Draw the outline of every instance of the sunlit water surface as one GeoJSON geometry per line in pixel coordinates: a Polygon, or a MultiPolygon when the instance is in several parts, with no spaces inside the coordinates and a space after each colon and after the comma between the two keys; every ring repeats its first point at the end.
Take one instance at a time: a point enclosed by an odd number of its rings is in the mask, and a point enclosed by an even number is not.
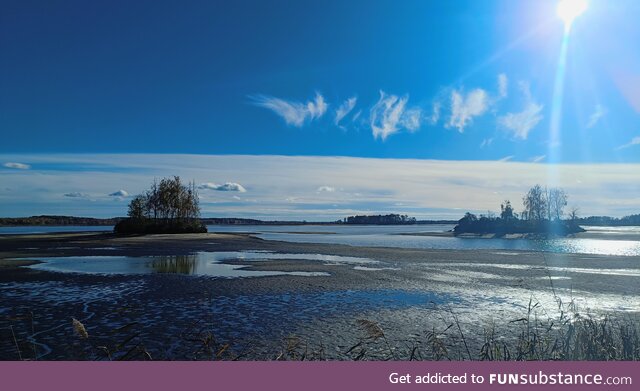
{"type": "MultiPolygon", "coordinates": [[[[575,253],[609,255],[640,256],[640,241],[634,239],[640,235],[640,226],[624,227],[584,227],[589,232],[603,235],[603,239],[589,238],[566,238],[543,240],[517,239],[489,239],[442,237],[411,235],[417,233],[447,232],[453,229],[454,225],[429,225],[373,226],[328,225],[304,225],[298,226],[278,225],[208,225],[209,232],[232,233],[252,233],[263,239],[293,242],[339,244],[358,246],[415,248],[420,249],[450,249],[459,250],[494,249],[527,251],[545,251],[561,253],[575,253]],[[606,238],[615,235],[614,241],[606,238]]],[[[48,227],[0,227],[0,235],[9,234],[91,231],[111,231],[113,227],[103,226],[90,227],[84,226],[62,226],[48,227]]]]}
{"type": "Polygon", "coordinates": [[[308,276],[327,276],[331,274],[324,272],[282,271],[271,271],[247,270],[247,265],[227,264],[222,261],[239,261],[243,262],[296,260],[307,261],[316,261],[328,264],[339,264],[364,265],[378,263],[372,259],[319,254],[288,254],[259,251],[243,251],[239,252],[200,252],[189,255],[136,257],[124,256],[80,256],[58,257],[39,257],[40,263],[30,266],[32,269],[59,272],[88,273],[97,274],[141,274],[164,273],[229,278],[274,276],[279,275],[308,276]]]}

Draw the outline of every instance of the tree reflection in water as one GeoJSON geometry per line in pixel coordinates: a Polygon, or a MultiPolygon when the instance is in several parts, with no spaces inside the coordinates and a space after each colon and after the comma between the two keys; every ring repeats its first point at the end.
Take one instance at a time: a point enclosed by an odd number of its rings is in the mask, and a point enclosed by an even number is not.
{"type": "Polygon", "coordinates": [[[159,256],[154,258],[150,264],[152,270],[157,273],[187,274],[195,274],[197,270],[197,264],[198,260],[196,255],[179,255],[175,256],[159,256]]]}

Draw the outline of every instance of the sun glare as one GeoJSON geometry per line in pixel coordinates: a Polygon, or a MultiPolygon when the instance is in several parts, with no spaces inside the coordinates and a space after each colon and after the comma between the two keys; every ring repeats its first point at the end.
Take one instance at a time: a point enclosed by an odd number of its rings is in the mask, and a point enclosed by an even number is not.
{"type": "Polygon", "coordinates": [[[557,15],[564,21],[566,29],[569,29],[574,20],[584,12],[587,10],[588,4],[586,0],[561,0],[557,6],[557,15]]]}

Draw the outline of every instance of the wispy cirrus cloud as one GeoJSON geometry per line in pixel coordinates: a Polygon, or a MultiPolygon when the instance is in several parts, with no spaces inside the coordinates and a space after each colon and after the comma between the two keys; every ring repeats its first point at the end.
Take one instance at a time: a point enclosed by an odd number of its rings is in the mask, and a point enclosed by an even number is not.
{"type": "Polygon", "coordinates": [[[634,146],[639,145],[640,145],[640,137],[634,137],[630,142],[619,146],[614,149],[619,150],[620,150],[634,146]]]}
{"type": "Polygon", "coordinates": [[[602,104],[597,104],[594,109],[594,112],[590,115],[589,120],[586,126],[587,128],[588,129],[593,128],[604,116],[608,114],[608,109],[601,105],[602,104]]]}
{"type": "Polygon", "coordinates": [[[489,106],[489,96],[485,90],[479,88],[471,91],[465,95],[462,91],[457,90],[451,91],[451,114],[445,127],[452,128],[450,127],[457,128],[460,133],[464,132],[464,129],[473,122],[473,118],[480,116],[486,112],[489,106]]]}
{"type": "Polygon", "coordinates": [[[534,101],[530,93],[529,84],[525,82],[521,82],[520,87],[525,99],[525,106],[523,110],[519,112],[508,113],[502,116],[498,117],[498,124],[511,133],[513,137],[517,139],[526,140],[530,132],[543,118],[542,114],[543,106],[534,101]]]}
{"type": "Polygon", "coordinates": [[[306,102],[302,102],[282,99],[267,95],[261,95],[249,96],[255,105],[269,109],[284,119],[286,124],[292,126],[301,127],[308,122],[320,118],[326,113],[328,105],[321,94],[316,93],[315,98],[306,102]]]}
{"type": "Polygon", "coordinates": [[[507,162],[513,160],[515,156],[513,155],[508,155],[510,156],[506,156],[498,160],[500,162],[507,162]]]}
{"type": "Polygon", "coordinates": [[[207,190],[221,191],[232,192],[239,192],[243,193],[247,191],[241,184],[233,182],[229,182],[222,184],[218,184],[210,182],[202,183],[202,184],[198,185],[198,189],[207,190]]]}
{"type": "Polygon", "coordinates": [[[7,162],[3,164],[3,167],[8,168],[14,169],[27,170],[31,168],[32,167],[28,164],[21,163],[15,162],[7,162]]]}
{"type": "Polygon", "coordinates": [[[546,160],[546,155],[538,155],[540,156],[535,156],[530,159],[531,162],[536,163],[543,161],[545,158],[546,160]]]}
{"type": "Polygon", "coordinates": [[[340,126],[340,123],[344,117],[348,115],[355,107],[357,102],[357,97],[354,96],[346,100],[336,109],[335,114],[335,118],[334,122],[336,126],[340,126]]]}
{"type": "Polygon", "coordinates": [[[422,110],[419,108],[412,108],[405,111],[401,119],[401,125],[408,130],[412,132],[417,130],[420,128],[422,120],[422,110]]]}
{"type": "Polygon", "coordinates": [[[498,92],[499,98],[506,98],[508,95],[508,78],[506,74],[502,73],[498,75],[498,92]]]}
{"type": "Polygon", "coordinates": [[[483,140],[480,145],[480,148],[484,148],[492,145],[494,139],[492,138],[487,138],[483,140]]]}
{"type": "Polygon", "coordinates": [[[441,104],[440,102],[434,102],[432,105],[432,110],[431,114],[428,119],[430,124],[435,126],[438,122],[440,118],[441,104]]]}
{"type": "Polygon", "coordinates": [[[419,107],[414,107],[407,109],[408,96],[399,97],[395,95],[388,94],[381,90],[379,101],[370,109],[370,124],[374,138],[380,138],[384,140],[390,135],[398,132],[403,128],[411,131],[415,131],[420,127],[422,119],[422,111],[419,107]]]}

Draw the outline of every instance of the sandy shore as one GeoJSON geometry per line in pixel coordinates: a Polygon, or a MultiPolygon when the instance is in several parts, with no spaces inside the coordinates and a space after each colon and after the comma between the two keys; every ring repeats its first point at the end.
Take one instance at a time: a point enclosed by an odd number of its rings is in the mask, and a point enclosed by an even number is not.
{"type": "MultiPolygon", "coordinates": [[[[273,359],[292,336],[321,350],[325,359],[353,359],[354,350],[349,349],[364,336],[357,322],[362,319],[374,321],[382,327],[395,349],[402,350],[409,340],[416,342],[431,328],[446,329],[454,313],[474,350],[480,350],[483,340],[481,329],[497,324],[509,329],[514,327],[509,321],[520,317],[532,299],[549,315],[558,310],[558,298],[586,311],[636,314],[640,306],[640,257],[621,257],[494,250],[466,251],[355,247],[338,245],[266,241],[244,234],[153,235],[134,237],[118,237],[104,233],[17,235],[0,239],[0,330],[15,329],[21,350],[33,350],[32,328],[38,332],[36,354],[42,359],[89,359],[97,344],[114,344],[114,331],[131,324],[136,333],[136,340],[159,359],[204,359],[197,342],[207,333],[235,348],[228,351],[248,359],[273,359]],[[231,258],[224,263],[243,266],[246,270],[312,272],[327,273],[316,277],[282,276],[225,279],[171,274],[111,275],[46,272],[25,267],[41,258],[71,256],[139,256],[185,255],[200,251],[221,252],[243,250],[268,251],[277,253],[320,254],[365,258],[375,263],[359,265],[292,259],[267,260],[260,262],[231,258]],[[83,320],[92,336],[91,347],[74,336],[68,320],[72,317],[83,320]]],[[[17,349],[6,330],[0,336],[0,359],[15,359],[17,349]]],[[[384,357],[385,347],[375,343],[367,353],[371,357],[384,357]]]]}

